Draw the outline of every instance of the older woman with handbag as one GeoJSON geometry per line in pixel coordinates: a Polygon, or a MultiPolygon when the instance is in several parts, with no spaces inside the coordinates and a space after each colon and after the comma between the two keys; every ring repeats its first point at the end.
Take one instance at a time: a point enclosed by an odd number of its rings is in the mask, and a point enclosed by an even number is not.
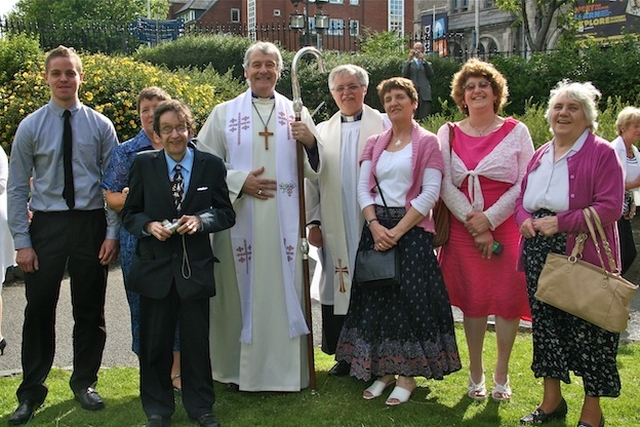
{"type": "MultiPolygon", "coordinates": [[[[519,266],[525,269],[533,321],[533,356],[532,369],[536,378],[543,378],[544,390],[542,402],[535,410],[521,419],[521,424],[539,424],[566,417],[567,405],[562,395],[561,382],[570,383],[569,371],[582,378],[585,394],[578,427],[601,427],[605,424],[599,397],[617,397],[620,392],[620,380],[616,365],[619,334],[611,332],[538,300],[535,295],[548,252],[569,255],[579,234],[588,231],[583,209],[593,207],[599,216],[615,260],[618,256],[618,241],[615,227],[621,211],[623,195],[622,169],[614,151],[608,142],[594,135],[597,125],[596,102],[601,93],[590,83],[570,83],[563,80],[551,93],[546,115],[554,138],[535,152],[523,180],[521,193],[516,202],[516,220],[523,238],[519,266]]],[[[595,243],[589,237],[584,244],[583,261],[600,266],[595,243]]]]}
{"type": "Polygon", "coordinates": [[[490,64],[474,58],[466,62],[453,79],[451,95],[466,118],[458,123],[441,126],[438,135],[441,142],[445,168],[441,196],[451,213],[449,241],[439,251],[439,261],[452,304],[460,308],[464,314],[464,327],[470,359],[467,395],[474,400],[483,400],[487,397],[483,361],[483,348],[488,316],[494,315],[498,350],[493,379],[492,398],[496,401],[508,401],[512,394],[508,374],[509,360],[521,318],[531,318],[524,274],[516,270],[518,252],[519,232],[513,220],[515,201],[520,191],[521,181],[534,150],[529,131],[523,123],[511,118],[502,118],[498,113],[507,100],[508,90],[506,79],[490,64]]]}
{"type": "Polygon", "coordinates": [[[368,139],[361,160],[361,170],[358,188],[358,198],[365,220],[358,251],[373,249],[377,251],[387,251],[393,248],[399,253],[400,267],[399,281],[396,285],[374,286],[358,281],[359,269],[357,260],[350,304],[340,336],[336,353],[336,360],[350,363],[350,375],[365,381],[377,378],[363,393],[363,398],[372,399],[381,395],[387,387],[397,384],[386,401],[387,405],[397,405],[408,401],[416,385],[414,376],[439,379],[460,369],[460,363],[449,300],[432,246],[434,227],[431,210],[438,198],[442,173],[442,158],[436,136],[420,127],[412,118],[418,104],[417,93],[411,81],[401,77],[394,77],[380,83],[376,89],[392,125],[391,129],[368,139]]]}
{"type": "Polygon", "coordinates": [[[614,148],[623,167],[625,182],[625,198],[622,216],[617,223],[620,240],[621,272],[625,274],[631,266],[637,255],[631,224],[631,220],[636,213],[637,203],[634,199],[634,192],[636,197],[640,196],[640,152],[633,144],[640,140],[640,109],[632,106],[627,106],[618,114],[616,125],[619,136],[611,143],[614,148]]]}

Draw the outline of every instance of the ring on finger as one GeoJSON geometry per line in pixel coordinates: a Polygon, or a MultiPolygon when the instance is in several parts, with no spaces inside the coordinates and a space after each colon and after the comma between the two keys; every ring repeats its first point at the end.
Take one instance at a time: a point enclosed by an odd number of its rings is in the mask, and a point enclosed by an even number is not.
{"type": "Polygon", "coordinates": [[[257,193],[257,195],[262,195],[262,189],[259,189],[257,193]]]}

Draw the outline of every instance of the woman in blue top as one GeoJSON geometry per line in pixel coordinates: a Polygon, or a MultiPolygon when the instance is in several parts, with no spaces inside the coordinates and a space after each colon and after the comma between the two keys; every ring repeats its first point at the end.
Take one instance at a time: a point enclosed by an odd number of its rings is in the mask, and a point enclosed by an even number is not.
{"type": "MultiPolygon", "coordinates": [[[[172,98],[162,88],[152,86],[142,89],[137,98],[137,107],[142,129],[136,136],[120,145],[115,149],[105,172],[101,186],[106,190],[105,197],[110,208],[118,212],[122,211],[128,192],[129,170],[137,154],[142,151],[162,149],[162,145],[154,140],[153,121],[155,107],[162,101],[172,98]]],[[[128,290],[127,280],[137,242],[137,238],[121,226],[120,231],[120,262],[125,284],[127,299],[130,307],[132,335],[132,350],[139,356],[139,294],[128,290]]],[[[173,386],[177,391],[181,390],[179,341],[176,335],[174,345],[174,355],[171,375],[173,386]]]]}

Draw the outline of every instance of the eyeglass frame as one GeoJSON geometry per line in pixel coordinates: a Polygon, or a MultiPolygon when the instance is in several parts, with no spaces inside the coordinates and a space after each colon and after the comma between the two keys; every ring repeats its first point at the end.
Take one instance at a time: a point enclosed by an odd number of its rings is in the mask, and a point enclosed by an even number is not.
{"type": "Polygon", "coordinates": [[[338,86],[331,89],[331,91],[336,91],[334,92],[342,93],[346,90],[349,89],[352,93],[360,88],[366,86],[362,84],[349,84],[351,85],[343,86],[338,86]]]}
{"type": "Polygon", "coordinates": [[[476,88],[483,89],[487,89],[490,87],[494,88],[493,87],[493,83],[488,80],[481,80],[483,81],[479,81],[477,84],[474,82],[468,83],[462,86],[463,90],[466,91],[472,91],[476,89],[476,88]]]}
{"type": "Polygon", "coordinates": [[[180,125],[173,127],[169,126],[163,127],[160,130],[160,134],[163,135],[169,135],[173,134],[174,130],[178,132],[178,134],[182,134],[189,131],[190,127],[186,125],[180,125]]]}

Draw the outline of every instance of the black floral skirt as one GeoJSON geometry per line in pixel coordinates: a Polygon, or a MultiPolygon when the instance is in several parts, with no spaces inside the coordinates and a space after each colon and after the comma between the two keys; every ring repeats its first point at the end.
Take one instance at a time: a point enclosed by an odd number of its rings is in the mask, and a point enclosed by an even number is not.
{"type": "MultiPolygon", "coordinates": [[[[395,374],[412,377],[421,376],[428,378],[441,379],[446,375],[459,370],[461,366],[455,335],[449,299],[432,246],[432,234],[419,227],[414,227],[397,242],[401,258],[401,285],[393,287],[369,287],[353,284],[350,305],[340,336],[335,358],[350,363],[352,376],[366,381],[389,374],[395,374]]],[[[399,222],[405,212],[405,208],[390,208],[392,218],[387,218],[383,207],[376,206],[376,213],[382,224],[390,228],[399,222]]],[[[368,228],[364,226],[359,247],[373,247],[373,238],[368,228]]]]}
{"type": "MultiPolygon", "coordinates": [[[[537,289],[538,279],[543,268],[547,254],[551,252],[564,254],[566,247],[566,233],[558,233],[550,237],[545,237],[538,234],[535,238],[526,239],[523,252],[529,299],[531,305],[533,341],[533,362],[531,368],[536,378],[554,378],[570,384],[569,371],[573,371],[575,375],[582,377],[586,395],[596,397],[619,397],[621,384],[616,364],[619,334],[613,333],[538,300],[534,296],[537,289]]],[[[547,211],[534,212],[534,217],[548,216],[553,213],[547,211]]]]}

